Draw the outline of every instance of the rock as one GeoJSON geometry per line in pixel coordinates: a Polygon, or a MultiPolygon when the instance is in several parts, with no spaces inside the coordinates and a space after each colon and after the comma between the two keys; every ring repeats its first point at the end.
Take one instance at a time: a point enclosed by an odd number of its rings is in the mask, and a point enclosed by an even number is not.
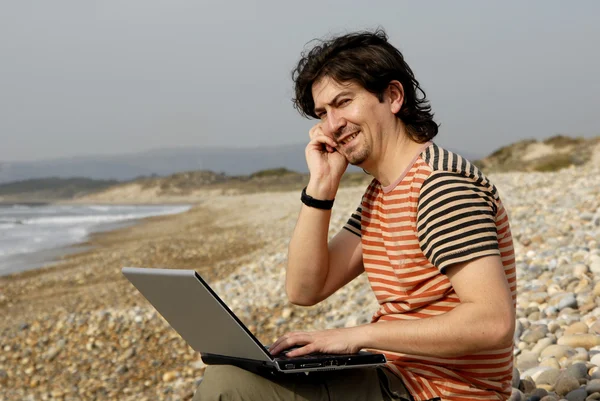
{"type": "Polygon", "coordinates": [[[559,302],[557,306],[558,310],[562,310],[566,308],[577,308],[577,301],[574,294],[568,294],[568,295],[562,298],[559,302]]]}
{"type": "Polygon", "coordinates": [[[544,397],[548,395],[548,391],[542,388],[538,388],[531,392],[530,396],[530,400],[536,397],[541,400],[544,397]]]}
{"type": "Polygon", "coordinates": [[[581,347],[587,350],[595,346],[600,345],[600,335],[590,334],[574,334],[570,335],[564,335],[558,339],[557,344],[560,345],[565,345],[569,346],[573,348],[581,347]]]}
{"type": "Polygon", "coordinates": [[[523,392],[525,394],[530,394],[536,387],[535,382],[529,378],[525,378],[520,381],[519,386],[519,390],[523,392]]]}
{"type": "Polygon", "coordinates": [[[527,399],[526,398],[522,392],[518,389],[514,388],[512,388],[512,392],[508,400],[509,401],[524,401],[527,399]]]}
{"type": "Polygon", "coordinates": [[[520,375],[519,370],[515,367],[513,367],[512,382],[512,386],[513,388],[517,388],[519,387],[520,379],[520,375]]]}
{"type": "Polygon", "coordinates": [[[585,323],[581,322],[576,322],[567,327],[564,332],[565,335],[578,334],[584,334],[588,333],[588,327],[585,323]]]}
{"type": "Polygon", "coordinates": [[[517,356],[516,361],[516,366],[520,371],[524,371],[538,366],[539,363],[537,354],[533,352],[525,350],[521,354],[517,356]]]}
{"type": "Polygon", "coordinates": [[[130,348],[123,354],[123,359],[125,359],[126,360],[131,358],[136,355],[136,351],[134,347],[130,348]]]}
{"type": "Polygon", "coordinates": [[[558,395],[564,396],[575,389],[579,388],[580,384],[577,379],[569,375],[564,375],[559,378],[555,386],[555,390],[558,395]]]}
{"type": "Polygon", "coordinates": [[[548,357],[544,359],[543,358],[539,365],[541,367],[548,367],[558,369],[560,370],[561,367],[558,361],[555,357],[548,357]]]}
{"type": "Polygon", "coordinates": [[[598,366],[600,366],[600,353],[597,353],[599,354],[595,354],[592,358],[591,356],[590,362],[595,365],[598,366]]]}
{"type": "Polygon", "coordinates": [[[534,353],[541,356],[541,352],[549,346],[553,344],[555,341],[555,339],[549,337],[545,337],[545,338],[540,339],[531,350],[534,353]]]}
{"type": "Polygon", "coordinates": [[[294,311],[290,308],[284,308],[282,312],[281,317],[284,319],[288,319],[292,316],[293,312],[294,311]]]}
{"type": "Polygon", "coordinates": [[[588,382],[585,388],[588,394],[596,393],[600,393],[600,379],[593,379],[588,382]]]}
{"type": "Polygon", "coordinates": [[[587,370],[587,366],[583,363],[576,363],[566,368],[566,369],[564,373],[570,375],[575,378],[578,379],[586,378],[588,369],[587,370]]]}
{"type": "Polygon", "coordinates": [[[539,401],[559,401],[559,398],[553,395],[548,395],[544,397],[539,401]]]}
{"type": "Polygon", "coordinates": [[[534,379],[537,385],[542,384],[551,384],[551,385],[555,384],[560,374],[561,373],[559,369],[554,368],[550,368],[540,373],[536,379],[534,379]]]}
{"type": "Polygon", "coordinates": [[[0,370],[0,384],[2,385],[6,385],[8,381],[8,374],[5,370],[1,369],[0,370]]]}
{"type": "Polygon", "coordinates": [[[552,368],[548,367],[543,367],[537,366],[539,367],[534,367],[527,370],[522,373],[520,377],[524,379],[528,377],[532,378],[536,383],[541,374],[547,371],[552,370],[552,368]]]}
{"type": "Polygon", "coordinates": [[[546,325],[532,325],[530,329],[526,330],[521,337],[521,341],[529,343],[535,343],[541,339],[545,337],[548,332],[548,329],[546,325]]]}
{"type": "MultiPolygon", "coordinates": [[[[600,334],[600,321],[596,321],[590,326],[589,331],[590,333],[599,334],[600,334]]],[[[600,295],[596,295],[597,297],[600,296],[600,295]]],[[[599,283],[600,285],[600,282],[599,283]]]]}
{"type": "Polygon", "coordinates": [[[567,394],[566,394],[565,398],[569,401],[585,401],[588,395],[585,389],[586,388],[580,388],[573,390],[567,394]]]}
{"type": "Polygon", "coordinates": [[[540,357],[542,358],[553,357],[560,360],[562,358],[568,357],[572,356],[576,354],[576,352],[573,347],[566,345],[559,344],[555,344],[549,346],[541,352],[540,357]]]}
{"type": "Polygon", "coordinates": [[[179,373],[176,371],[169,371],[165,373],[164,373],[162,377],[162,381],[166,383],[171,382],[172,382],[179,377],[179,373]]]}

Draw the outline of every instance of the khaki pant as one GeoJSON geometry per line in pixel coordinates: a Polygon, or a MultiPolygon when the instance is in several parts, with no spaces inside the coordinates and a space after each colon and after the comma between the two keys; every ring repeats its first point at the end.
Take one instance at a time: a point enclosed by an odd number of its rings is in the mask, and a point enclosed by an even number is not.
{"type": "Polygon", "coordinates": [[[204,377],[194,396],[192,401],[288,401],[390,401],[394,400],[411,401],[410,397],[400,378],[384,368],[353,369],[316,373],[302,375],[274,377],[266,377],[229,365],[212,365],[206,368],[204,377]]]}

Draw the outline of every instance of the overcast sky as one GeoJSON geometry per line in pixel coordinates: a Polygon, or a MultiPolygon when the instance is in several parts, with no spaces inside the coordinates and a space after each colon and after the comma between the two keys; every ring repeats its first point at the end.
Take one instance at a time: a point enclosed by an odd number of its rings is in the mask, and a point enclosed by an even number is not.
{"type": "Polygon", "coordinates": [[[471,154],[485,155],[499,147],[524,138],[544,138],[560,133],[588,137],[600,135],[597,117],[600,106],[600,55],[598,51],[600,2],[596,1],[426,1],[258,1],[155,0],[125,1],[0,1],[0,161],[38,160],[71,156],[138,152],[148,149],[195,146],[257,147],[306,142],[313,121],[301,118],[292,107],[291,71],[306,43],[315,38],[360,29],[385,28],[391,40],[402,52],[429,97],[438,122],[442,124],[437,143],[471,154]]]}

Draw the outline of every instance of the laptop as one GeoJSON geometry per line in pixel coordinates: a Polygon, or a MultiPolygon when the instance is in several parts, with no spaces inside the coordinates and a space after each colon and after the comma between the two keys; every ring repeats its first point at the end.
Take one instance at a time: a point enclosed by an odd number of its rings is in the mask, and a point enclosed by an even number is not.
{"type": "Polygon", "coordinates": [[[205,364],[231,364],[260,374],[275,375],[282,373],[289,374],[306,374],[314,372],[367,367],[374,367],[387,363],[384,354],[363,351],[353,354],[312,354],[299,357],[287,357],[284,352],[274,356],[270,354],[268,348],[261,343],[209,286],[196,271],[184,269],[167,269],[124,267],[121,272],[142,294],[193,349],[199,352],[205,364]]]}

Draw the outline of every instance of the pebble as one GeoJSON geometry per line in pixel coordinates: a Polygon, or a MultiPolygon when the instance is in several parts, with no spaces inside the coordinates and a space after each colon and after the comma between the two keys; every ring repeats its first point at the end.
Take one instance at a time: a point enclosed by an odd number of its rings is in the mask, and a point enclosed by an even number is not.
{"type": "MultiPolygon", "coordinates": [[[[1,347],[0,358],[1,400],[75,399],[166,400],[189,399],[201,381],[205,366],[198,356],[120,274],[120,265],[196,268],[262,343],[269,344],[286,331],[349,327],[367,323],[378,306],[364,274],[320,304],[307,309],[289,304],[285,296],[285,272],[288,242],[298,217],[298,191],[234,195],[235,187],[203,200],[211,209],[194,208],[181,217],[173,216],[120,233],[109,233],[98,249],[58,263],[56,268],[45,268],[37,274],[0,278],[1,347]],[[48,298],[48,305],[25,306],[33,295],[53,292],[68,294],[58,302],[48,298]],[[142,239],[132,240],[142,230],[142,239]]],[[[571,401],[600,398],[600,165],[586,165],[549,173],[515,172],[490,175],[509,213],[517,267],[517,311],[514,339],[517,346],[511,400],[571,401]]],[[[337,193],[330,226],[330,237],[336,234],[359,203],[365,187],[345,187],[337,193]]]]}

